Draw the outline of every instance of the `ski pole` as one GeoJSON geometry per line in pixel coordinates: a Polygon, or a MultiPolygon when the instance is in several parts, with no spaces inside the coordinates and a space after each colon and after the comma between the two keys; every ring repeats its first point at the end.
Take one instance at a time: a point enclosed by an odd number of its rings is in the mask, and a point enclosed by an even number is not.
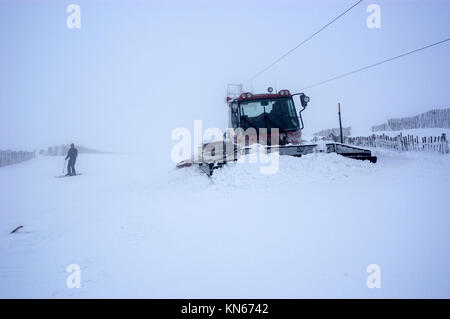
{"type": "Polygon", "coordinates": [[[66,162],[67,161],[66,158],[64,162],[62,174],[64,174],[65,170],[66,162]]]}

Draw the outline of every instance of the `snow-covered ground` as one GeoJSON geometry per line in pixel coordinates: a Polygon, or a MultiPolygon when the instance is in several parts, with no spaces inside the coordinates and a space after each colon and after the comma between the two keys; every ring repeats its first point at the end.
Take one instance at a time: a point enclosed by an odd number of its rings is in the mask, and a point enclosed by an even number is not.
{"type": "Polygon", "coordinates": [[[281,157],[279,172],[273,175],[260,175],[258,165],[234,164],[215,171],[211,179],[194,169],[154,169],[149,158],[129,155],[80,155],[76,166],[84,175],[68,178],[54,178],[62,168],[62,158],[39,157],[35,160],[0,169],[0,297],[65,298],[117,297],[242,298],[359,297],[363,298],[396,297],[450,297],[450,258],[448,246],[450,242],[450,213],[448,195],[450,187],[450,155],[422,153],[377,152],[380,161],[376,164],[352,160],[333,154],[311,154],[301,158],[281,157]],[[369,289],[366,285],[368,264],[378,264],[381,268],[381,288],[369,289]],[[81,268],[81,289],[66,287],[68,264],[78,264],[81,268]],[[9,232],[19,225],[25,226],[13,235],[9,232]]]}

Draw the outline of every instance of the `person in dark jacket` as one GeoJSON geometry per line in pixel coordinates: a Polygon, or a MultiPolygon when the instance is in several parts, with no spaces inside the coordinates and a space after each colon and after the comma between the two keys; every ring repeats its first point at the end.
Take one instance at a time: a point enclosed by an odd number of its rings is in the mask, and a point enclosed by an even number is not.
{"type": "Polygon", "coordinates": [[[75,148],[73,143],[72,143],[65,160],[69,159],[67,168],[68,172],[67,175],[71,176],[76,175],[75,165],[77,154],[78,156],[78,150],[75,148]]]}

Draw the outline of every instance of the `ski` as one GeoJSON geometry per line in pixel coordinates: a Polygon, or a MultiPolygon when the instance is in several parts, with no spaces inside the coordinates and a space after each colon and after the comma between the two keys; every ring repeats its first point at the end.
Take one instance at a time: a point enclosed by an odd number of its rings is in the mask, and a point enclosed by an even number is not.
{"type": "Polygon", "coordinates": [[[80,175],[82,175],[82,173],[78,173],[74,175],[63,175],[55,176],[55,178],[61,178],[68,177],[72,177],[80,175]]]}

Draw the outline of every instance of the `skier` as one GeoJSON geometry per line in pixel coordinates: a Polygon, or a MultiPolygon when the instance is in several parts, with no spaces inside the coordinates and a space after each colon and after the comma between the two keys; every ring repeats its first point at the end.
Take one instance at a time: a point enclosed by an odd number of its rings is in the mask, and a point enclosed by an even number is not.
{"type": "Polygon", "coordinates": [[[72,143],[70,148],[65,159],[65,160],[69,159],[67,168],[68,170],[68,174],[67,172],[66,176],[72,176],[76,175],[75,166],[76,158],[78,154],[78,150],[75,148],[73,143],[72,143]]]}

